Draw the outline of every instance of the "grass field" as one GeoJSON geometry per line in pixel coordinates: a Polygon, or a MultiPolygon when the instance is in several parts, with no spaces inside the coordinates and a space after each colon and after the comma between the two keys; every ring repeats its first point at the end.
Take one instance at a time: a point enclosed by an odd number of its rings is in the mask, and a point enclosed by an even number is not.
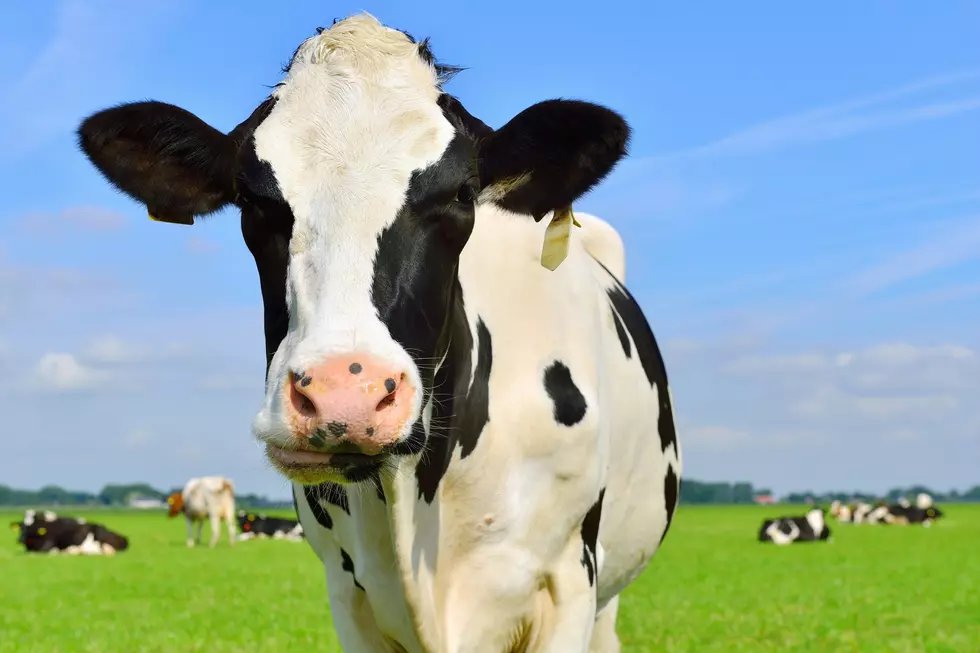
{"type": "MultiPolygon", "coordinates": [[[[779,548],[754,541],[761,519],[787,508],[715,508],[682,506],[661,552],[642,577],[623,595],[619,630],[625,651],[716,652],[924,652],[977,653],[980,647],[980,505],[948,505],[946,519],[934,528],[832,525],[833,542],[779,548]]],[[[330,618],[322,569],[306,542],[249,541],[229,550],[226,539],[214,550],[185,548],[183,523],[158,513],[64,511],[102,523],[130,537],[131,549],[114,558],[25,555],[15,544],[14,532],[0,548],[0,652],[209,652],[340,651],[330,618]]],[[[0,513],[4,524],[23,514],[0,513]]]]}

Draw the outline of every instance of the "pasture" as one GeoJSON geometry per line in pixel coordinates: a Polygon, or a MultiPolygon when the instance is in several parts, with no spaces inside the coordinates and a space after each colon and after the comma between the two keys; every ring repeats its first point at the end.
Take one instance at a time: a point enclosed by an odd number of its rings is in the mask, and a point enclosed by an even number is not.
{"type": "MultiPolygon", "coordinates": [[[[980,650],[980,506],[947,504],[945,518],[932,528],[832,524],[833,542],[775,547],[754,541],[762,517],[803,512],[798,505],[763,508],[681,506],[663,548],[647,571],[624,595],[619,622],[624,651],[715,652],[797,651],[966,653],[980,650]]],[[[58,512],[99,521],[129,537],[131,549],[113,558],[26,555],[15,544],[16,535],[9,531],[0,549],[0,652],[141,652],[340,651],[329,617],[323,569],[306,542],[260,541],[239,542],[232,551],[224,538],[215,550],[185,548],[183,520],[168,520],[161,512],[63,510],[58,512]]],[[[5,524],[23,513],[0,512],[5,524]]]]}

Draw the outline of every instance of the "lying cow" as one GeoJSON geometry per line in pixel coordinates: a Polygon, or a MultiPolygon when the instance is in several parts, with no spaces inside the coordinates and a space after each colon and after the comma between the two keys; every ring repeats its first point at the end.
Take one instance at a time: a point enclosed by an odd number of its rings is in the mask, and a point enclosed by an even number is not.
{"type": "Polygon", "coordinates": [[[49,520],[36,520],[22,527],[20,541],[28,552],[56,554],[63,553],[70,555],[113,555],[128,548],[127,538],[110,530],[101,524],[84,522],[69,518],[49,520]]]}
{"type": "Polygon", "coordinates": [[[206,519],[210,521],[211,533],[209,547],[214,547],[220,538],[220,521],[225,520],[230,545],[234,546],[236,537],[235,524],[235,506],[234,487],[230,479],[219,476],[210,476],[190,479],[181,491],[172,493],[167,499],[168,508],[168,517],[172,518],[181,513],[185,516],[187,531],[187,546],[192,547],[201,542],[203,525],[206,519]],[[196,524],[196,538],[192,530],[196,524]]]}
{"type": "Polygon", "coordinates": [[[39,514],[35,509],[27,509],[21,522],[10,522],[11,529],[19,533],[18,543],[22,544],[24,540],[24,534],[27,529],[37,523],[46,525],[53,524],[86,524],[85,519],[72,517],[60,516],[49,510],[45,510],[39,514]]]}
{"type": "Polygon", "coordinates": [[[916,525],[920,524],[926,527],[930,527],[934,522],[943,517],[944,513],[935,505],[931,505],[925,508],[915,505],[897,503],[889,506],[887,513],[883,519],[883,523],[902,525],[916,525]]]}
{"type": "Polygon", "coordinates": [[[765,520],[760,529],[758,537],[760,542],[771,542],[777,545],[786,545],[798,542],[827,541],[830,536],[830,531],[825,521],[825,514],[823,508],[815,508],[800,516],[785,516],[765,520]]]}
{"type": "Polygon", "coordinates": [[[328,591],[340,644],[346,651],[619,651],[615,625],[620,593],[638,577],[662,544],[677,504],[682,462],[664,362],[643,311],[626,289],[623,244],[616,230],[598,218],[571,213],[572,204],[603,179],[625,154],[631,128],[620,115],[604,107],[578,100],[548,100],[527,108],[496,131],[471,114],[442,86],[453,69],[437,64],[427,44],[360,14],[319,30],[296,49],[283,79],[246,120],[225,134],[178,106],[151,101],[118,105],[85,118],[78,131],[80,147],[108,181],[142,203],[156,221],[184,224],[233,204],[240,210],[243,237],[256,263],[265,312],[266,396],[252,428],[272,464],[291,481],[307,539],[326,567],[328,591]]]}
{"type": "Polygon", "coordinates": [[[238,513],[238,524],[241,531],[238,535],[238,540],[245,540],[255,538],[263,539],[267,538],[278,539],[299,540],[304,538],[302,525],[295,519],[271,517],[261,514],[250,513],[241,509],[238,513]]]}

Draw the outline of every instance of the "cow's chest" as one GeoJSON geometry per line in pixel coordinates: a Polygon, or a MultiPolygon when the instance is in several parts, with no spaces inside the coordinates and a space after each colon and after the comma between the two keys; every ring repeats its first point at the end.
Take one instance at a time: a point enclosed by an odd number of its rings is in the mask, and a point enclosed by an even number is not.
{"type": "Polygon", "coordinates": [[[400,567],[396,558],[386,517],[386,506],[373,490],[359,487],[348,493],[335,487],[331,490],[310,488],[302,492],[297,487],[297,509],[307,540],[324,564],[334,625],[344,642],[358,642],[364,651],[402,649],[408,653],[423,652],[414,627],[400,567]]]}

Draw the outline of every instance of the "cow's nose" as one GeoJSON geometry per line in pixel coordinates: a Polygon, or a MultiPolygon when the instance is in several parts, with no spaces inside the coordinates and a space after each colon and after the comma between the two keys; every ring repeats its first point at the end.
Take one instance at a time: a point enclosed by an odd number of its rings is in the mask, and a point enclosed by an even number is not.
{"type": "Polygon", "coordinates": [[[345,441],[356,446],[361,453],[372,455],[379,453],[384,447],[397,441],[410,414],[415,390],[404,372],[395,366],[368,353],[354,353],[331,357],[312,367],[291,372],[286,387],[286,409],[290,416],[295,436],[308,439],[315,446],[330,449],[345,441]]]}

